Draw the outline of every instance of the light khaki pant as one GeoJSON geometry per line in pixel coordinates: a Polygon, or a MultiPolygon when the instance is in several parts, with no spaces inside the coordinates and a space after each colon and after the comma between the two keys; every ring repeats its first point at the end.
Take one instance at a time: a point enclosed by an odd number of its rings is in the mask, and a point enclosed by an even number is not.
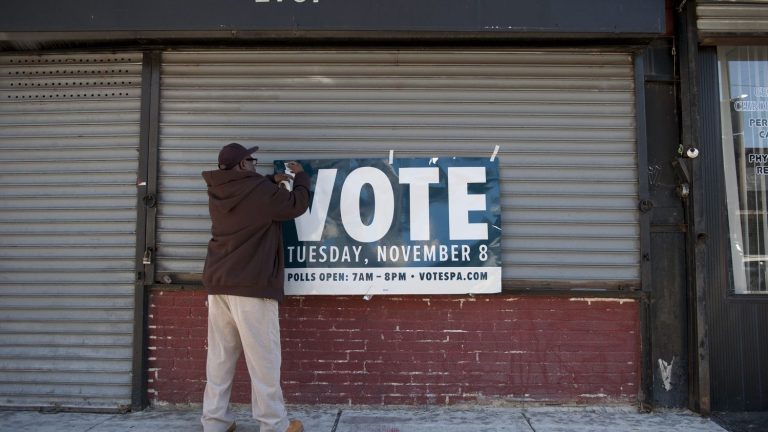
{"type": "Polygon", "coordinates": [[[260,422],[260,432],[283,432],[287,429],[288,421],[280,383],[281,354],[278,306],[276,300],[223,295],[208,295],[209,314],[208,325],[207,382],[204,395],[202,421],[204,432],[223,432],[236,420],[229,408],[235,366],[241,352],[244,352],[252,389],[251,399],[253,417],[260,422]]]}

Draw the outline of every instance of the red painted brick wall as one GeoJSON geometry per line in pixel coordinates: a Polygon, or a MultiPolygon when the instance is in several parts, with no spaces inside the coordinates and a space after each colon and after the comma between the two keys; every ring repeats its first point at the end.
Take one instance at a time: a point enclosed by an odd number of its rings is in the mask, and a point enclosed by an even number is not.
{"type": "MultiPolygon", "coordinates": [[[[281,307],[284,394],[288,403],[315,404],[445,404],[492,401],[516,401],[602,403],[636,401],[639,385],[640,329],[638,303],[633,300],[501,295],[485,296],[374,297],[370,302],[358,297],[290,297],[281,307]]],[[[202,291],[155,291],[149,299],[149,398],[154,404],[201,402],[204,388],[207,326],[206,294],[202,291]]],[[[247,371],[241,358],[233,392],[232,402],[249,403],[250,391],[247,371]]]]}

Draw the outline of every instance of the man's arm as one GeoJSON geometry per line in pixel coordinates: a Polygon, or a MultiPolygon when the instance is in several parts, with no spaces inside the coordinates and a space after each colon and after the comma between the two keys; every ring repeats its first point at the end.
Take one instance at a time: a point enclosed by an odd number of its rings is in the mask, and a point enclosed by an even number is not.
{"type": "Polygon", "coordinates": [[[293,191],[288,191],[282,188],[277,188],[277,191],[273,194],[272,201],[270,208],[273,220],[283,221],[293,219],[299,216],[305,212],[309,205],[309,198],[310,178],[303,170],[300,164],[293,162],[288,164],[295,175],[293,179],[293,191]]]}

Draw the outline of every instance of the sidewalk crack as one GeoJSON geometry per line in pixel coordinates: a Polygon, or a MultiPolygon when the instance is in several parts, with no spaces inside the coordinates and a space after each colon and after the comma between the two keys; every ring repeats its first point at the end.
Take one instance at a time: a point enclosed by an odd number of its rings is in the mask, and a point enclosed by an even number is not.
{"type": "Polygon", "coordinates": [[[521,413],[521,414],[525,420],[532,432],[536,432],[535,428],[532,426],[530,417],[528,417],[525,413],[521,413]]]}
{"type": "Polygon", "coordinates": [[[337,413],[336,419],[332,429],[331,432],[336,432],[338,425],[343,412],[340,408],[337,413]]]}

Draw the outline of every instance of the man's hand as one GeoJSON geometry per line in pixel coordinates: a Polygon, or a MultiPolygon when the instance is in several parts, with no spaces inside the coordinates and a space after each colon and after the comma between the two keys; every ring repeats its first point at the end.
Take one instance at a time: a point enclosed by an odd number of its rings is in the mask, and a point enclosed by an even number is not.
{"type": "Polygon", "coordinates": [[[283,181],[289,180],[293,179],[287,174],[283,173],[277,173],[275,174],[274,175],[274,181],[277,185],[278,184],[283,181]]]}
{"type": "Polygon", "coordinates": [[[304,171],[302,165],[295,161],[291,161],[286,163],[286,168],[295,174],[304,171]]]}

